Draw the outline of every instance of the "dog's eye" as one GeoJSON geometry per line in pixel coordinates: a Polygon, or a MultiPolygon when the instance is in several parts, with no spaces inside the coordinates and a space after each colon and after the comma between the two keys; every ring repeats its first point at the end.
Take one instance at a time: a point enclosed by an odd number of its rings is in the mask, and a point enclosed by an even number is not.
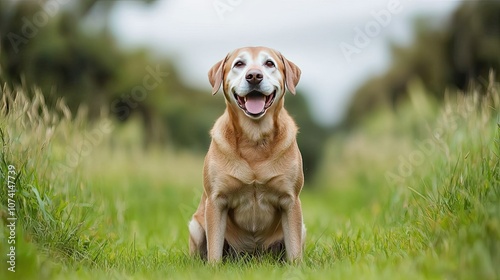
{"type": "Polygon", "coordinates": [[[233,67],[239,67],[237,68],[242,67],[246,65],[241,61],[237,61],[234,65],[233,67]]]}
{"type": "Polygon", "coordinates": [[[266,66],[272,68],[270,67],[275,67],[275,65],[273,61],[269,60],[268,59],[265,63],[266,66]]]}

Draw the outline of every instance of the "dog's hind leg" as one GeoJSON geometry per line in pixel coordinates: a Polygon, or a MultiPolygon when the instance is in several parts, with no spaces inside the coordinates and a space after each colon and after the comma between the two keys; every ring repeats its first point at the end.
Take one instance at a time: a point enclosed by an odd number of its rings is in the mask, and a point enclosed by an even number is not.
{"type": "Polygon", "coordinates": [[[189,230],[190,234],[189,241],[189,252],[191,256],[199,255],[203,260],[207,260],[207,246],[206,235],[205,231],[197,220],[193,217],[189,224],[189,230]]]}

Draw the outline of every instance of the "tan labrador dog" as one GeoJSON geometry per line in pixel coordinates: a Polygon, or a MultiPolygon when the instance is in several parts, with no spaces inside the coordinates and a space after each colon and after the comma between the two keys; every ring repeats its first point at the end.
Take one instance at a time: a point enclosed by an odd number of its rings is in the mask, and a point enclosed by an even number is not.
{"type": "Polygon", "coordinates": [[[291,261],[300,261],[303,251],[305,232],[299,195],[303,186],[302,158],[296,142],[297,126],[284,107],[285,87],[294,94],[301,72],[298,67],[273,49],[262,47],[247,47],[235,50],[213,66],[208,74],[212,89],[212,94],[216,94],[222,85],[227,108],[223,114],[216,122],[211,132],[212,141],[205,159],[203,174],[204,192],[197,210],[189,224],[191,255],[198,255],[212,263],[220,261],[226,255],[277,253],[291,261]]]}

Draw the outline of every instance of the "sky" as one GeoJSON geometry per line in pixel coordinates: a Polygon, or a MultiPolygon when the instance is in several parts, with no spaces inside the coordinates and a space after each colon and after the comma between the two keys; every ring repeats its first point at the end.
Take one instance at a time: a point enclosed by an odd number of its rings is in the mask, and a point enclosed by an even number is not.
{"type": "Polygon", "coordinates": [[[459,1],[405,0],[340,1],[302,0],[159,0],[151,5],[145,5],[138,1],[119,1],[111,14],[111,27],[121,43],[128,48],[147,47],[155,54],[170,57],[179,70],[182,79],[187,85],[206,90],[210,95],[210,87],[207,77],[208,70],[231,50],[245,46],[266,46],[276,49],[302,69],[302,75],[297,90],[306,97],[316,120],[325,125],[335,125],[342,121],[354,92],[366,79],[383,73],[390,63],[390,43],[408,45],[413,41],[412,24],[415,17],[425,17],[438,26],[445,24],[449,16],[460,3],[459,1]]]}

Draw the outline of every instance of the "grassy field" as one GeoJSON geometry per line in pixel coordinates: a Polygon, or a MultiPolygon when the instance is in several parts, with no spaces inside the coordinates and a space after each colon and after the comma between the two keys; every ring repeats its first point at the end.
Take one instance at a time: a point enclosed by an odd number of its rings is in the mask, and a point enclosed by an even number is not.
{"type": "Polygon", "coordinates": [[[1,154],[0,223],[1,279],[307,279],[500,279],[500,109],[499,85],[492,82],[480,91],[450,98],[442,105],[427,97],[417,81],[409,87],[411,100],[399,106],[396,111],[382,110],[356,130],[331,136],[322,166],[316,178],[308,181],[301,195],[305,222],[308,228],[304,261],[299,265],[281,264],[269,258],[236,260],[213,266],[189,257],[187,222],[197,206],[202,189],[201,182],[202,156],[183,151],[161,148],[144,151],[139,144],[140,122],[119,126],[104,116],[96,123],[86,123],[84,108],[73,117],[61,101],[56,112],[47,111],[40,93],[30,100],[24,97],[22,88],[12,91],[4,88],[2,96],[10,105],[2,108],[0,123],[2,147],[1,154]],[[10,217],[16,217],[15,272],[9,271],[10,235],[10,217]],[[15,206],[9,209],[8,198],[15,200],[15,206]],[[14,194],[8,192],[9,184],[17,189],[14,194]]]}

